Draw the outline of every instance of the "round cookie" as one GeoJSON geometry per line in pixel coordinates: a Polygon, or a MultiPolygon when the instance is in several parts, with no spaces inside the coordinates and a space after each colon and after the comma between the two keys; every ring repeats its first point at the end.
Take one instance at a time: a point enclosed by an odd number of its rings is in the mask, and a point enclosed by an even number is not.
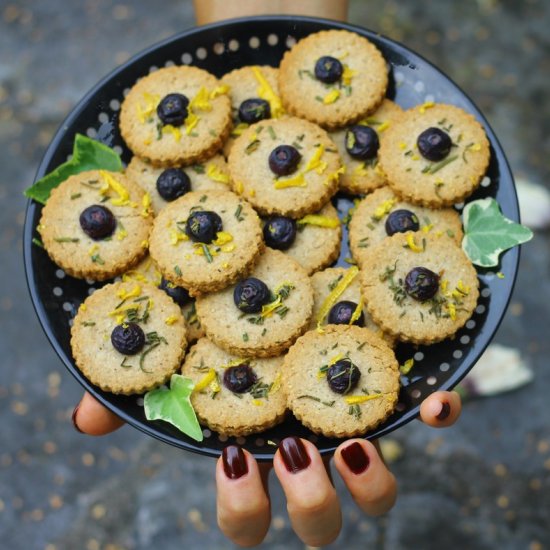
{"type": "Polygon", "coordinates": [[[399,390],[399,376],[398,363],[392,350],[382,339],[366,328],[352,326],[328,325],[322,334],[311,330],[297,340],[284,359],[282,371],[282,385],[287,397],[287,404],[297,419],[314,432],[330,437],[352,437],[362,435],[378,426],[392,413],[397,403],[399,390]],[[352,369],[361,374],[355,384],[349,384],[341,375],[347,376],[346,370],[337,375],[329,368],[342,360],[346,361],[348,373],[352,369]],[[329,380],[341,388],[345,393],[338,393],[330,387],[329,380]]]}
{"type": "Polygon", "coordinates": [[[88,278],[99,281],[115,277],[137,263],[146,254],[152,221],[150,209],[150,196],[121,173],[101,170],[80,172],[70,177],[53,190],[42,212],[39,229],[45,248],[52,260],[68,274],[77,278],[88,278]],[[80,217],[88,231],[84,231],[80,217]],[[104,220],[99,226],[98,218],[104,220]]]}
{"type": "MultiPolygon", "coordinates": [[[[316,273],[311,276],[311,281],[314,293],[314,300],[313,313],[310,325],[311,330],[316,329],[319,323],[322,328],[328,324],[328,310],[324,316],[322,310],[326,300],[330,297],[334,297],[334,305],[342,301],[350,301],[358,305],[361,301],[361,289],[357,270],[355,270],[357,274],[351,278],[350,273],[354,268],[347,268],[337,267],[323,270],[316,273]],[[345,286],[340,294],[336,289],[341,281],[346,281],[346,275],[352,280],[345,286]],[[338,292],[337,297],[332,293],[338,292]]],[[[394,339],[384,334],[381,330],[379,326],[375,324],[364,303],[361,311],[364,317],[364,324],[362,325],[384,339],[392,346],[394,339]]]]}
{"type": "Polygon", "coordinates": [[[227,89],[211,74],[204,70],[190,66],[176,66],[160,69],[142,78],[132,87],[122,103],[120,114],[120,130],[125,142],[135,155],[161,166],[188,165],[202,161],[210,157],[221,148],[231,129],[231,109],[227,89]],[[179,117],[174,116],[159,118],[158,107],[169,94],[182,94],[188,101],[186,111],[182,108],[175,112],[179,117]]]}
{"type": "Polygon", "coordinates": [[[242,358],[224,351],[206,338],[201,338],[190,350],[183,365],[182,374],[192,379],[196,387],[191,396],[191,402],[200,422],[216,432],[230,436],[244,436],[262,431],[282,422],[286,412],[286,398],[280,387],[282,357],[266,358],[242,358]],[[250,386],[234,387],[244,391],[238,392],[232,391],[224,382],[224,376],[231,382],[231,369],[235,372],[235,367],[246,367],[236,371],[240,374],[247,371],[246,366],[253,370],[249,381],[257,380],[250,386]]]}
{"type": "MultiPolygon", "coordinates": [[[[190,166],[186,168],[180,168],[189,179],[190,190],[199,192],[207,190],[230,190],[230,180],[226,162],[222,155],[217,154],[203,163],[190,166]]],[[[144,160],[134,155],[128,165],[125,172],[127,176],[149,193],[151,198],[152,206],[155,215],[170,202],[164,199],[158,192],[157,183],[158,178],[165,172],[166,168],[162,167],[156,167],[144,160]]]]}
{"type": "Polygon", "coordinates": [[[305,120],[292,117],[261,121],[249,127],[235,141],[228,160],[229,169],[235,192],[243,196],[263,215],[278,214],[295,218],[320,210],[337,190],[339,177],[342,171],[341,161],[335,145],[323,129],[305,120]],[[293,147],[301,156],[295,170],[288,175],[278,176],[270,167],[269,159],[274,149],[284,145],[293,147]]]}
{"type": "MultiPolygon", "coordinates": [[[[295,239],[291,246],[282,252],[294,259],[306,270],[309,275],[331,264],[337,259],[340,252],[342,228],[336,208],[329,202],[317,214],[307,215],[296,222],[296,228],[295,239]]],[[[267,229],[264,224],[264,238],[267,229]]],[[[269,240],[265,243],[269,246],[269,240]]]]}
{"type": "Polygon", "coordinates": [[[167,381],[178,369],[187,345],[184,322],[178,306],[159,289],[149,284],[129,281],[109,284],[96,291],[80,306],[71,330],[71,348],[77,366],[92,383],[105,391],[127,395],[143,393],[167,381]],[[138,325],[144,338],[142,347],[130,353],[122,353],[114,347],[112,340],[115,327],[132,327],[138,325]]]}
{"type": "Polygon", "coordinates": [[[246,201],[229,191],[206,191],[188,193],[166,206],[155,219],[150,238],[150,253],[164,277],[178,286],[183,286],[193,295],[204,292],[214,292],[228,286],[246,274],[253,266],[264,248],[260,220],[256,213],[246,201]],[[193,241],[186,233],[188,226],[187,221],[200,212],[210,212],[221,219],[222,229],[217,231],[214,240],[210,243],[193,241]]]}
{"type": "Polygon", "coordinates": [[[388,71],[386,62],[378,49],[365,38],[351,32],[342,30],[329,30],[312,34],[296,43],[291,50],[286,52],[281,62],[279,72],[279,88],[284,108],[290,113],[316,123],[328,129],[340,128],[356,121],[375,110],[382,101],[388,84],[388,71]],[[340,78],[332,83],[321,82],[315,75],[315,69],[318,59],[329,56],[339,61],[343,70],[340,78]]]}
{"type": "Polygon", "coordinates": [[[222,84],[229,86],[229,93],[231,100],[233,123],[233,129],[223,148],[224,154],[227,158],[235,138],[239,136],[251,124],[241,120],[239,116],[239,108],[244,101],[252,99],[261,99],[269,103],[269,118],[279,118],[284,112],[278,90],[278,69],[270,66],[246,66],[234,70],[224,75],[221,79],[222,84]]]}
{"type": "Polygon", "coordinates": [[[452,205],[463,201],[477,188],[488,167],[490,156],[489,143],[483,128],[474,116],[455,106],[429,102],[405,111],[401,117],[384,132],[379,151],[379,164],[394,192],[409,202],[434,208],[452,205]],[[448,135],[453,143],[447,155],[440,160],[430,161],[421,154],[417,145],[418,136],[429,128],[434,128],[448,135]]]}
{"type": "MultiPolygon", "coordinates": [[[[204,332],[197,317],[195,307],[195,301],[183,287],[176,287],[174,284],[164,280],[164,284],[169,288],[164,291],[179,305],[185,322],[187,341],[191,343],[204,336],[204,332]],[[179,291],[175,293],[171,289],[176,289],[179,291]],[[177,298],[174,298],[174,293],[177,298]]],[[[151,257],[148,254],[142,261],[130,270],[126,272],[122,275],[122,282],[133,281],[141,283],[146,282],[160,288],[163,283],[162,275],[151,257]]]]}
{"type": "Polygon", "coordinates": [[[313,292],[309,278],[303,268],[296,262],[281,252],[267,248],[249,277],[258,279],[266,284],[271,294],[271,301],[264,304],[259,313],[245,313],[235,305],[234,295],[236,284],[222,291],[198,297],[196,304],[197,314],[209,338],[219,346],[233,353],[256,357],[269,357],[281,354],[306,330],[310,321],[313,304],[313,292]]]}
{"type": "Polygon", "coordinates": [[[407,210],[414,213],[421,232],[447,236],[452,239],[460,246],[463,235],[461,219],[458,213],[453,208],[432,209],[412,204],[399,199],[389,187],[383,187],[366,196],[355,208],[349,226],[349,239],[352,255],[360,267],[368,268],[364,260],[370,248],[388,237],[386,223],[389,215],[398,210],[407,210]]]}
{"type": "MultiPolygon", "coordinates": [[[[353,133],[348,136],[349,127],[328,134],[337,146],[346,169],[340,178],[339,187],[341,191],[352,194],[366,194],[386,184],[385,174],[377,168],[378,162],[378,157],[376,153],[365,160],[350,155],[346,148],[347,139],[352,147],[354,140],[353,133]]],[[[403,111],[400,106],[388,99],[384,99],[378,109],[366,118],[357,122],[358,125],[367,126],[374,130],[379,140],[382,134],[403,111]]]]}
{"type": "Polygon", "coordinates": [[[364,261],[365,268],[360,271],[362,292],[369,312],[376,323],[385,331],[401,340],[419,344],[432,344],[454,335],[473,314],[479,294],[479,284],[476,271],[464,252],[452,239],[434,234],[408,232],[395,234],[369,249],[364,261]],[[423,301],[413,298],[406,288],[407,277],[412,277],[412,283],[408,288],[421,297],[423,301]],[[437,278],[424,271],[419,274],[417,268],[424,268],[435,274],[437,278]]]}

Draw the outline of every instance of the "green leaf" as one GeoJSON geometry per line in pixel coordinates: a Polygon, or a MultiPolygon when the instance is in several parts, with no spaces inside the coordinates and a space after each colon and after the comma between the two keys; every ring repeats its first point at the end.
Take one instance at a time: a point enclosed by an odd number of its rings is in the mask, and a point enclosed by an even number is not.
{"type": "Polygon", "coordinates": [[[463,213],[464,237],[462,243],[462,248],[473,264],[483,267],[489,267],[498,266],[499,256],[503,251],[528,241],[533,237],[532,230],[503,216],[496,200],[492,198],[487,198],[474,201],[465,206],[463,213]]]}
{"type": "Polygon", "coordinates": [[[190,396],[194,388],[194,384],[192,380],[177,374],[171,376],[170,385],[170,389],[166,388],[160,388],[147,392],[144,397],[144,405],[146,418],[149,420],[163,420],[173,425],[190,437],[198,441],[203,441],[203,434],[195,413],[190,401],[190,396]]]}
{"type": "Polygon", "coordinates": [[[36,182],[29,188],[25,190],[24,194],[29,198],[33,199],[42,204],[45,204],[52,190],[69,177],[84,171],[100,169],[111,171],[121,171],[123,167],[120,157],[112,149],[97,141],[80,134],[76,134],[75,139],[72,158],[59,166],[55,169],[36,182]]]}

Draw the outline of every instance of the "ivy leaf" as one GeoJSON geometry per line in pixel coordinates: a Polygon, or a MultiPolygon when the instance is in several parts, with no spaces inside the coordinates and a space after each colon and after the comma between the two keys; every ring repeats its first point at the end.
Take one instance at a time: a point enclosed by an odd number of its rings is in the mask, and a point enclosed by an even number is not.
{"type": "Polygon", "coordinates": [[[107,146],[97,141],[80,134],[76,134],[73,149],[73,153],[71,159],[62,164],[52,171],[34,183],[32,186],[25,190],[24,195],[29,198],[33,199],[42,204],[45,204],[52,190],[69,177],[84,171],[100,169],[111,171],[121,171],[123,167],[120,156],[107,146]]]}
{"type": "Polygon", "coordinates": [[[170,381],[170,389],[166,388],[160,388],[147,392],[144,397],[144,407],[147,420],[163,420],[173,425],[187,435],[198,441],[203,441],[203,434],[195,413],[190,401],[190,396],[194,388],[194,384],[192,380],[177,374],[173,374],[170,381]]]}
{"type": "Polygon", "coordinates": [[[474,265],[485,267],[498,266],[499,256],[503,251],[528,241],[533,237],[532,230],[503,216],[496,200],[491,197],[474,201],[465,206],[463,213],[464,237],[462,243],[462,248],[474,265]]]}

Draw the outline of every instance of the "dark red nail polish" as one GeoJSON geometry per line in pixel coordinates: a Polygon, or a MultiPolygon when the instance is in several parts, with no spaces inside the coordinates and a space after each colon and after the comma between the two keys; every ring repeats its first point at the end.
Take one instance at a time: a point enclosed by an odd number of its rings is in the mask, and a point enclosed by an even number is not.
{"type": "Polygon", "coordinates": [[[236,445],[231,445],[223,449],[222,456],[223,465],[226,476],[231,479],[237,479],[248,473],[248,467],[245,455],[241,448],[236,445]]]}
{"type": "Polygon", "coordinates": [[[440,413],[436,416],[437,419],[441,421],[445,420],[450,414],[451,410],[450,404],[447,402],[442,402],[442,405],[440,413]]]}
{"type": "Polygon", "coordinates": [[[298,438],[293,436],[294,437],[289,437],[282,440],[279,445],[279,449],[284,463],[288,471],[292,473],[296,473],[310,466],[311,460],[302,441],[298,438]]]}
{"type": "Polygon", "coordinates": [[[74,408],[71,419],[74,427],[76,431],[82,434],[84,433],[79,427],[76,421],[76,419],[80,405],[80,403],[74,408]]]}
{"type": "Polygon", "coordinates": [[[355,442],[341,449],[341,455],[348,468],[355,474],[360,474],[367,470],[370,463],[369,457],[368,457],[360,443],[355,442]]]}

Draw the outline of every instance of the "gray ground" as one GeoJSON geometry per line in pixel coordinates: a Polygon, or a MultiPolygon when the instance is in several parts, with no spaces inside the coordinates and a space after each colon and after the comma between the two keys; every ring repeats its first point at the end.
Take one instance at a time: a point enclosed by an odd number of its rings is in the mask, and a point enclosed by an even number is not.
{"type": "MultiPolygon", "coordinates": [[[[215,526],[213,462],[163,445],[127,427],[108,437],[97,440],[74,433],[69,417],[82,392],[58,361],[42,333],[30,304],[22,268],[21,238],[25,204],[21,191],[31,183],[36,167],[52,135],[69,110],[100,77],[144,47],[193,24],[190,2],[170,0],[119,4],[112,0],[60,1],[0,0],[0,197],[4,211],[0,219],[0,263],[3,272],[0,293],[2,367],[0,381],[0,547],[11,550],[58,549],[232,548],[215,526]]],[[[412,548],[532,549],[550,548],[550,418],[547,395],[550,385],[548,328],[550,319],[550,236],[542,232],[523,250],[521,270],[509,313],[495,339],[499,342],[520,348],[535,372],[535,383],[513,393],[466,403],[461,421],[454,428],[437,432],[415,421],[391,436],[406,452],[392,467],[400,483],[400,500],[392,512],[378,521],[361,517],[350,498],[344,498],[345,529],[334,547],[399,549],[412,548]]],[[[489,0],[402,2],[375,0],[352,2],[352,21],[400,40],[441,67],[472,96],[485,113],[504,146],[515,174],[549,185],[550,102],[548,98],[550,2],[539,1],[489,0]]],[[[274,484],[274,521],[265,546],[271,548],[303,548],[290,529],[280,491],[274,484]]]]}

